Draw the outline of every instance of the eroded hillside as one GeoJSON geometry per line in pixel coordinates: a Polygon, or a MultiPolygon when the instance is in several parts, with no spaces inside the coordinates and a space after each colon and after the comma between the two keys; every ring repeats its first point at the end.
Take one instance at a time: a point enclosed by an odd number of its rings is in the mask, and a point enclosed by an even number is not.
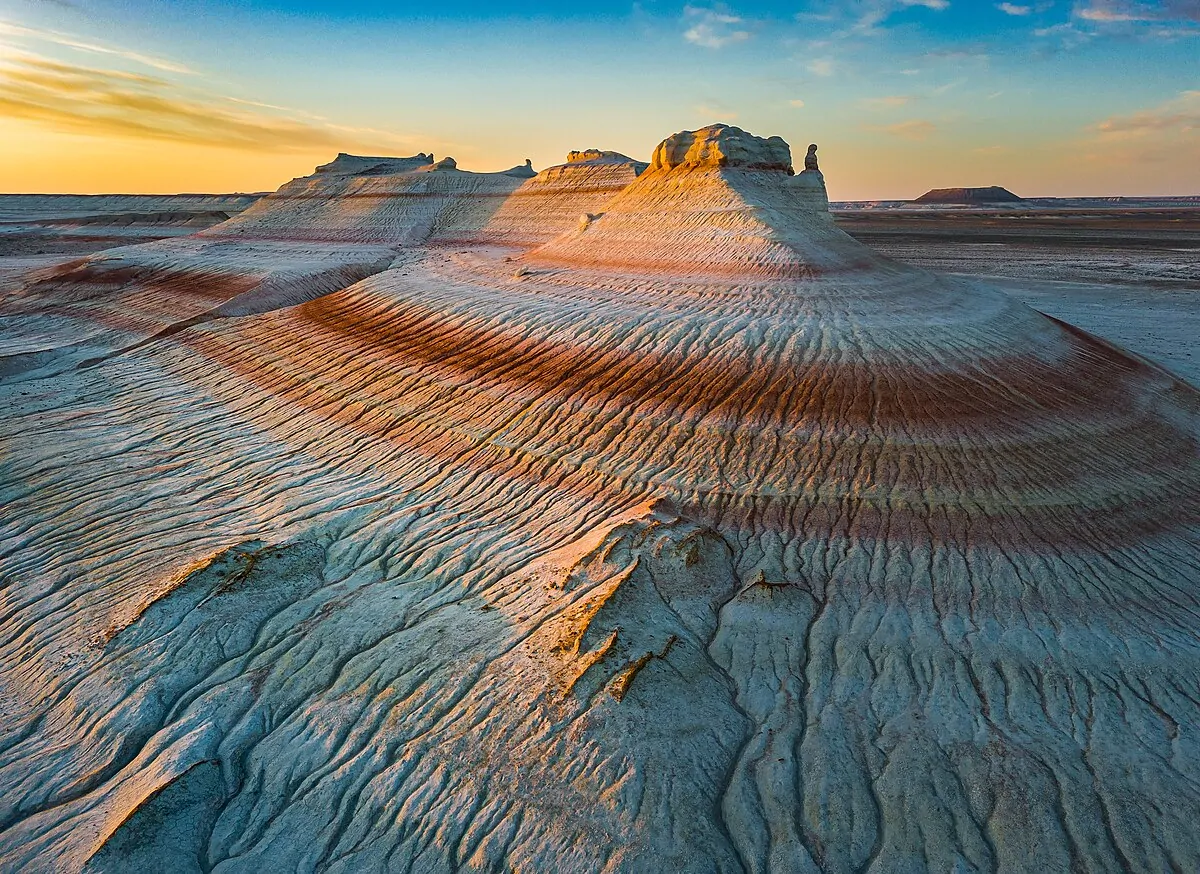
{"type": "Polygon", "coordinates": [[[794,173],[787,144],[716,125],[666,139],[648,166],[596,149],[540,173],[473,174],[432,159],[340,159],[196,236],[103,252],[7,283],[0,312],[10,340],[4,354],[0,554],[0,868],[39,871],[1005,871],[1198,871],[1200,676],[1200,394],[1161,368],[1026,306],[981,280],[943,276],[882,258],[833,226],[819,169],[794,173]]]}

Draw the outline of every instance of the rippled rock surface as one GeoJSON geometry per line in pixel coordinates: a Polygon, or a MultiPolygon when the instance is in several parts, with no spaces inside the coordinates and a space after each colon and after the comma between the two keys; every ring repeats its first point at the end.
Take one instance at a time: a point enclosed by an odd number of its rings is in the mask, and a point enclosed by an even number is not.
{"type": "Polygon", "coordinates": [[[1200,598],[1200,393],[1167,372],[974,280],[928,273],[881,258],[833,227],[819,170],[794,174],[786,144],[719,125],[667,139],[649,166],[593,149],[534,176],[469,173],[420,154],[411,160],[342,157],[196,237],[110,251],[4,287],[0,505],[0,869],[40,871],[505,871],[1001,872],[1200,871],[1200,598]]]}

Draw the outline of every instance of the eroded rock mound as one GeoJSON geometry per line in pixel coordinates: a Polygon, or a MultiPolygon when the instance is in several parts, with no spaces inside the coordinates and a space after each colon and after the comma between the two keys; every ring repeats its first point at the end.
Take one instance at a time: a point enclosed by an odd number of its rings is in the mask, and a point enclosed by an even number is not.
{"type": "Polygon", "coordinates": [[[656,149],[651,160],[651,170],[668,170],[678,167],[707,167],[779,170],[791,175],[793,171],[789,145],[780,137],[760,138],[730,125],[717,124],[695,131],[684,131],[667,138],[656,149]]]}
{"type": "Polygon", "coordinates": [[[815,157],[794,177],[787,144],[720,125],[667,138],[650,170],[624,159],[584,158],[524,178],[418,166],[379,175],[371,161],[297,180],[222,227],[183,241],[127,249],[68,267],[3,300],[5,331],[38,351],[51,316],[64,337],[204,312],[78,369],[2,378],[0,525],[0,868],[31,871],[624,872],[1147,872],[1200,870],[1200,449],[1200,392],[1160,368],[1029,308],[985,281],[930,273],[880,257],[833,226],[815,157]],[[263,288],[294,306],[255,309],[263,288]]]}
{"type": "Polygon", "coordinates": [[[602,163],[625,164],[635,163],[632,158],[618,152],[598,149],[585,149],[587,150],[569,151],[566,160],[568,164],[579,164],[583,163],[598,164],[602,163]]]}
{"type": "Polygon", "coordinates": [[[388,175],[405,172],[433,164],[434,159],[432,154],[422,153],[407,158],[395,157],[372,157],[351,155],[346,153],[340,153],[332,162],[318,166],[315,172],[319,174],[365,176],[388,175]]]}

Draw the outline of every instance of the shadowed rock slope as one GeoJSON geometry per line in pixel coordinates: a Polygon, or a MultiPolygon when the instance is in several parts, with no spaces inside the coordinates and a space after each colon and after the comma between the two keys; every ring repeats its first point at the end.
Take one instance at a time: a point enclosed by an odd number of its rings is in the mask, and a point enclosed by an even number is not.
{"type": "MultiPolygon", "coordinates": [[[[1200,692],[1200,394],[1169,374],[973,280],[938,276],[879,258],[832,226],[818,170],[792,175],[786,145],[716,125],[667,139],[645,171],[619,160],[581,160],[522,182],[492,209],[491,181],[466,183],[481,199],[390,245],[392,267],[299,304],[196,323],[85,368],[0,381],[3,527],[0,531],[0,868],[41,871],[561,871],[896,872],[1190,871],[1200,869],[1200,692]]],[[[357,206],[358,165],[296,237],[357,206]]],[[[286,233],[269,197],[232,226],[286,233]]],[[[421,179],[463,171],[415,169],[391,183],[406,192],[421,179]]],[[[395,228],[423,222],[394,206],[395,228]]]]}

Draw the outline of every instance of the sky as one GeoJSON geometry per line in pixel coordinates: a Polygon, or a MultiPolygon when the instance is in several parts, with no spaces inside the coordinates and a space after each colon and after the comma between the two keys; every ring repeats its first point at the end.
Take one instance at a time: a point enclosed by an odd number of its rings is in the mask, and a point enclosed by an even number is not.
{"type": "Polygon", "coordinates": [[[562,162],[570,149],[611,148],[644,160],[668,134],[719,121],[789,141],[796,159],[815,141],[833,200],[912,198],[933,187],[1002,185],[1023,196],[1200,194],[1200,0],[1018,0],[998,3],[961,0],[796,0],[521,2],[355,2],[328,0],[0,0],[0,192],[143,193],[268,191],[343,152],[374,155],[451,154],[463,170],[503,170],[531,159],[536,169],[562,162]]]}

